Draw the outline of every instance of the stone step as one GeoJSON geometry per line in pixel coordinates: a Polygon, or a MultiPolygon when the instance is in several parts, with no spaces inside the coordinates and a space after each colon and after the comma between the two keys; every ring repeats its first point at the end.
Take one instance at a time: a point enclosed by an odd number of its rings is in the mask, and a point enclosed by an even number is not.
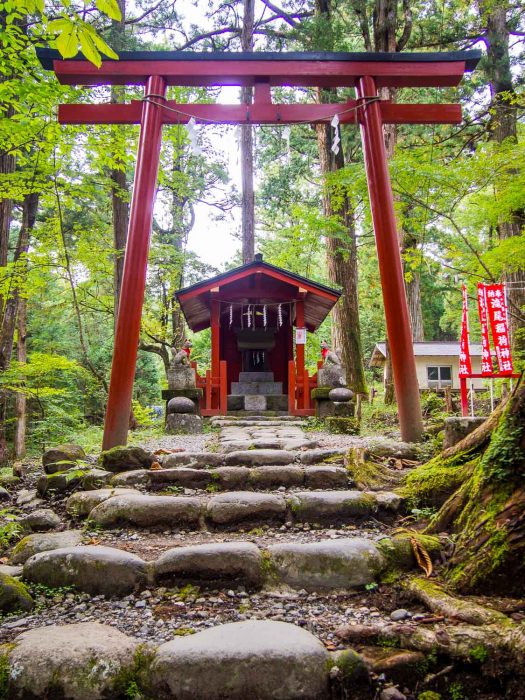
{"type": "Polygon", "coordinates": [[[282,382],[264,381],[261,382],[257,381],[250,381],[246,382],[231,382],[231,389],[232,395],[272,395],[283,394],[283,386],[282,382]]]}
{"type": "Polygon", "coordinates": [[[265,395],[261,394],[245,395],[228,395],[227,402],[228,412],[237,411],[253,412],[269,411],[274,412],[287,411],[288,407],[288,396],[281,393],[272,394],[265,395]]]}
{"type": "MultiPolygon", "coordinates": [[[[168,526],[195,529],[233,528],[242,527],[246,524],[289,523],[299,522],[312,524],[325,523],[347,523],[373,516],[383,516],[395,513],[399,510],[402,500],[397,494],[389,492],[363,492],[354,490],[324,491],[307,491],[295,492],[288,497],[282,494],[235,490],[210,496],[150,495],[124,495],[110,496],[105,500],[96,504],[89,512],[88,518],[97,526],[111,528],[123,525],[144,528],[168,526]]],[[[68,500],[68,511],[76,513],[76,494],[68,500]]],[[[83,500],[89,499],[91,494],[98,499],[96,491],[82,493],[83,500]]]]}
{"type": "Polygon", "coordinates": [[[167,469],[179,466],[187,466],[193,468],[209,468],[232,465],[232,459],[238,462],[237,466],[263,466],[275,464],[300,463],[308,465],[343,464],[346,451],[338,448],[329,449],[323,448],[318,449],[314,448],[295,452],[287,451],[283,457],[282,450],[270,450],[252,449],[230,452],[183,452],[166,455],[160,458],[162,466],[167,469]],[[246,461],[242,455],[248,454],[246,461]],[[233,458],[232,454],[238,455],[233,458]],[[254,459],[257,463],[253,464],[254,459]]]}
{"type": "Polygon", "coordinates": [[[304,420],[295,416],[281,415],[276,415],[275,412],[269,412],[266,416],[252,411],[248,416],[246,411],[233,412],[235,411],[229,411],[228,416],[222,416],[211,418],[210,422],[213,427],[249,427],[257,425],[274,426],[281,426],[285,424],[304,425],[304,420]]]}
{"type": "Polygon", "coordinates": [[[308,439],[297,434],[297,436],[281,437],[269,437],[250,439],[226,438],[220,439],[220,453],[229,453],[241,451],[266,450],[271,450],[275,451],[279,450],[290,451],[317,447],[317,441],[308,439]]]}
{"type": "MultiPolygon", "coordinates": [[[[326,700],[331,697],[331,669],[335,662],[321,641],[309,632],[293,624],[272,620],[248,620],[216,626],[186,637],[177,637],[168,642],[145,649],[140,639],[128,636],[111,626],[93,622],[46,626],[21,633],[6,649],[4,658],[5,696],[41,698],[62,697],[77,700],[129,697],[128,688],[132,688],[133,697],[151,697],[161,700],[176,698],[180,700],[254,699],[261,700],[326,700]]],[[[354,652],[348,652],[349,657],[345,670],[345,687],[352,688],[360,680],[369,678],[362,658],[354,652]]]]}
{"type": "Polygon", "coordinates": [[[216,588],[229,586],[234,583],[258,590],[263,586],[274,588],[285,584],[295,589],[319,592],[360,588],[376,581],[388,564],[392,548],[397,548],[396,541],[386,537],[376,541],[361,537],[350,537],[334,540],[328,539],[305,543],[288,542],[272,545],[264,549],[251,542],[242,541],[216,542],[170,548],[160,554],[155,560],[147,562],[136,555],[115,547],[95,545],[83,545],[48,550],[33,555],[24,562],[22,576],[24,580],[53,588],[69,586],[90,594],[121,597],[149,587],[163,586],[171,588],[191,583],[216,588]]]}
{"type": "Polygon", "coordinates": [[[274,382],[274,373],[270,371],[268,372],[239,372],[238,382],[274,382]]]}
{"type": "MultiPolygon", "coordinates": [[[[113,477],[111,484],[118,491],[123,491],[126,486],[144,485],[147,489],[160,490],[168,486],[177,486],[191,489],[226,490],[250,489],[257,490],[298,487],[321,489],[348,488],[351,482],[347,471],[344,467],[327,465],[311,466],[297,464],[280,466],[266,466],[248,468],[243,466],[227,466],[210,469],[195,469],[185,466],[156,470],[139,470],[124,472],[113,477]]],[[[82,515],[87,515],[81,492],[78,492],[71,497],[71,508],[76,507],[82,515]]]]}

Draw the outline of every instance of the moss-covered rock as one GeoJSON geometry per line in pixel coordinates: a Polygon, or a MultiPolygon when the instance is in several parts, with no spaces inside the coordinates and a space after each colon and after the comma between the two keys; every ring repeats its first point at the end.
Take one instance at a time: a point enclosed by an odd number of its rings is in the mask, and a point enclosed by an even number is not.
{"type": "Polygon", "coordinates": [[[417,467],[406,476],[402,494],[416,504],[423,506],[441,506],[451,494],[459,488],[473,471],[479,457],[470,453],[461,453],[448,458],[439,455],[424,464],[417,467]]]}
{"type": "Polygon", "coordinates": [[[329,394],[333,387],[317,387],[311,391],[311,395],[313,399],[321,399],[328,400],[329,394]]]}
{"type": "Polygon", "coordinates": [[[24,632],[16,638],[15,643],[7,655],[9,667],[8,697],[41,698],[69,698],[73,700],[100,700],[104,698],[139,697],[129,693],[138,688],[137,653],[139,642],[113,628],[95,622],[86,623],[58,626],[49,626],[24,632]]]}
{"type": "Polygon", "coordinates": [[[360,424],[358,420],[354,418],[348,417],[331,416],[325,419],[326,425],[329,432],[336,434],[359,435],[360,431],[360,424]]]}
{"type": "Polygon", "coordinates": [[[74,466],[80,462],[86,459],[86,454],[81,446],[74,444],[63,444],[49,449],[45,451],[42,457],[42,464],[46,473],[50,474],[61,471],[64,471],[74,466]]]}
{"type": "Polygon", "coordinates": [[[38,493],[42,496],[46,495],[50,491],[64,492],[72,490],[79,485],[84,477],[88,474],[90,470],[83,469],[79,467],[76,467],[65,471],[57,472],[50,474],[43,474],[37,481],[36,488],[38,493]]]}
{"type": "Polygon", "coordinates": [[[156,458],[152,453],[147,451],[140,447],[131,447],[117,446],[101,453],[99,459],[99,463],[103,469],[114,473],[139,469],[149,469],[156,458]]]}
{"type": "Polygon", "coordinates": [[[34,602],[27,588],[23,583],[8,575],[4,574],[0,574],[0,610],[3,612],[12,612],[20,610],[28,611],[34,607],[34,602]]]}

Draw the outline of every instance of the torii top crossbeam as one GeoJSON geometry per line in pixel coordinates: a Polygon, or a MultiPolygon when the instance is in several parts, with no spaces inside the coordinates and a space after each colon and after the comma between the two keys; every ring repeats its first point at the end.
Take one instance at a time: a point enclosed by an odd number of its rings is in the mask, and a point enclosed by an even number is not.
{"type": "Polygon", "coordinates": [[[39,50],[38,55],[43,67],[54,71],[60,83],[80,85],[145,85],[143,100],[124,104],[65,105],[59,106],[59,121],[64,124],[98,123],[105,124],[140,123],[141,128],[117,325],[104,437],[104,448],[126,443],[139,337],[149,244],[163,124],[185,123],[192,117],[204,123],[285,124],[305,122],[329,122],[336,113],[341,123],[358,123],[361,131],[384,301],[386,321],[402,438],[407,441],[418,440],[422,433],[421,410],[393,201],[382,128],[384,123],[461,123],[461,107],[453,104],[393,104],[379,98],[378,89],[385,87],[453,87],[458,85],[465,73],[474,70],[481,55],[478,51],[439,53],[263,53],[122,52],[118,61],[104,60],[100,69],[82,58],[63,60],[55,51],[39,50]],[[174,86],[254,86],[254,105],[180,104],[166,99],[167,87],[174,86]],[[357,99],[340,104],[273,104],[270,88],[278,86],[303,87],[355,87],[357,99]]]}

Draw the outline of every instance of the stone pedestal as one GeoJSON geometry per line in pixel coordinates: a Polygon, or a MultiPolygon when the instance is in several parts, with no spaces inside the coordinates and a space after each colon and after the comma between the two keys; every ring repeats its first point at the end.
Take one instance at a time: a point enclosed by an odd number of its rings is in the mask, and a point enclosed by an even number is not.
{"type": "Polygon", "coordinates": [[[335,403],[327,399],[316,399],[316,414],[318,418],[335,417],[353,417],[355,413],[355,405],[353,402],[335,403]]]}
{"type": "Polygon", "coordinates": [[[166,421],[166,433],[171,434],[199,434],[203,432],[202,421],[202,417],[192,414],[184,413],[182,414],[168,414],[166,421]]]}
{"type": "Polygon", "coordinates": [[[168,369],[167,377],[168,379],[168,388],[171,390],[180,390],[195,389],[196,383],[195,371],[191,366],[183,365],[178,365],[168,369]]]}
{"type": "Polygon", "coordinates": [[[318,370],[318,387],[327,387],[331,388],[346,387],[346,378],[344,368],[340,365],[328,365],[318,370]]]}
{"type": "Polygon", "coordinates": [[[195,413],[199,415],[201,414],[200,401],[204,393],[202,388],[190,388],[188,389],[168,389],[162,391],[162,397],[166,402],[166,414],[168,414],[167,405],[172,398],[179,397],[185,397],[191,399],[195,405],[195,413]]]}
{"type": "Polygon", "coordinates": [[[484,422],[487,419],[483,417],[450,417],[445,420],[443,449],[446,449],[456,444],[472,432],[484,422]]]}

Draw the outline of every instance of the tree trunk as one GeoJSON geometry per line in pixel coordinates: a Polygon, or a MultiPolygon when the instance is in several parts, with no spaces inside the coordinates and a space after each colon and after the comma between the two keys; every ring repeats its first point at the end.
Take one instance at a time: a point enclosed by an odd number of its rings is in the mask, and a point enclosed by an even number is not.
{"type": "MultiPolygon", "coordinates": [[[[240,125],[242,194],[242,249],[243,265],[253,261],[255,252],[255,214],[253,172],[253,127],[249,125],[240,125]]],[[[244,8],[242,33],[241,34],[241,45],[242,51],[253,51],[254,11],[254,0],[244,0],[243,4],[244,8]]],[[[253,91],[250,87],[241,89],[241,103],[252,104],[253,91]]]]}
{"type": "MultiPolygon", "coordinates": [[[[338,215],[345,230],[345,237],[326,236],[326,255],[328,275],[331,282],[342,288],[343,292],[341,299],[332,312],[334,322],[333,326],[336,346],[341,352],[343,364],[346,370],[348,384],[355,393],[367,393],[363,364],[359,315],[357,254],[354,213],[349,199],[346,193],[341,197],[339,192],[337,196],[338,205],[334,207],[333,194],[325,183],[323,190],[323,212],[326,217],[338,215]]],[[[325,176],[344,167],[344,157],[341,148],[336,156],[332,152],[332,126],[320,123],[316,128],[321,171],[325,176]]]]}
{"type": "Polygon", "coordinates": [[[482,426],[458,444],[430,462],[417,468],[408,478],[407,485],[417,497],[419,477],[419,493],[428,488],[442,491],[452,480],[456,481],[451,493],[427,528],[427,533],[442,532],[444,528],[455,534],[455,547],[448,574],[449,581],[462,593],[478,592],[502,594],[507,596],[522,595],[525,568],[525,382],[520,382],[506,405],[497,409],[482,426]]]}
{"type": "MultiPolygon", "coordinates": [[[[21,459],[25,454],[26,449],[25,447],[27,419],[26,408],[27,401],[25,393],[17,393],[15,400],[15,415],[16,419],[14,441],[14,455],[15,459],[21,459]]],[[[21,297],[19,301],[17,332],[18,330],[17,347],[17,361],[25,364],[27,361],[27,348],[26,339],[27,331],[26,327],[27,313],[27,305],[25,297],[21,297]]]]}
{"type": "MultiPolygon", "coordinates": [[[[117,141],[113,148],[112,158],[117,161],[121,156],[123,161],[122,167],[112,168],[110,172],[112,205],[113,238],[114,256],[114,330],[116,327],[120,293],[122,280],[129,219],[129,208],[128,199],[129,189],[124,162],[124,154],[119,153],[121,149],[117,141]]],[[[125,46],[126,0],[117,0],[121,13],[121,21],[113,20],[111,30],[111,44],[115,51],[120,52],[125,46]]],[[[121,103],[125,101],[123,87],[112,85],[110,99],[111,103],[121,103]]],[[[117,130],[122,127],[113,127],[117,130]]]]}
{"type": "MultiPolygon", "coordinates": [[[[479,0],[479,9],[482,22],[486,29],[486,42],[487,54],[484,64],[486,76],[489,80],[492,98],[490,131],[492,140],[500,145],[506,140],[517,141],[517,118],[518,100],[514,87],[509,49],[509,30],[507,22],[507,14],[511,12],[507,2],[497,3],[479,0]]],[[[525,352],[525,332],[516,332],[525,327],[525,269],[504,276],[503,281],[507,283],[507,296],[509,308],[509,323],[513,350],[516,355],[525,352]]],[[[521,210],[513,211],[510,220],[501,221],[496,229],[500,240],[520,235],[525,222],[525,212],[521,210]]]]}
{"type": "Polygon", "coordinates": [[[388,339],[387,339],[385,344],[386,350],[385,370],[384,379],[384,391],[385,389],[384,401],[385,405],[391,405],[395,403],[395,387],[393,379],[393,374],[391,358],[388,339]]]}
{"type": "MultiPolygon", "coordinates": [[[[6,370],[11,362],[20,296],[19,282],[13,285],[9,295],[5,300],[0,331],[0,372],[6,370]]],[[[39,193],[31,193],[24,198],[22,221],[16,247],[13,258],[13,262],[18,268],[14,274],[16,279],[19,275],[25,279],[26,273],[26,265],[25,258],[29,245],[30,233],[34,226],[38,205],[39,193]]],[[[5,430],[5,424],[7,416],[7,398],[6,394],[0,394],[0,464],[5,464],[8,460],[7,436],[5,430]]]]}

